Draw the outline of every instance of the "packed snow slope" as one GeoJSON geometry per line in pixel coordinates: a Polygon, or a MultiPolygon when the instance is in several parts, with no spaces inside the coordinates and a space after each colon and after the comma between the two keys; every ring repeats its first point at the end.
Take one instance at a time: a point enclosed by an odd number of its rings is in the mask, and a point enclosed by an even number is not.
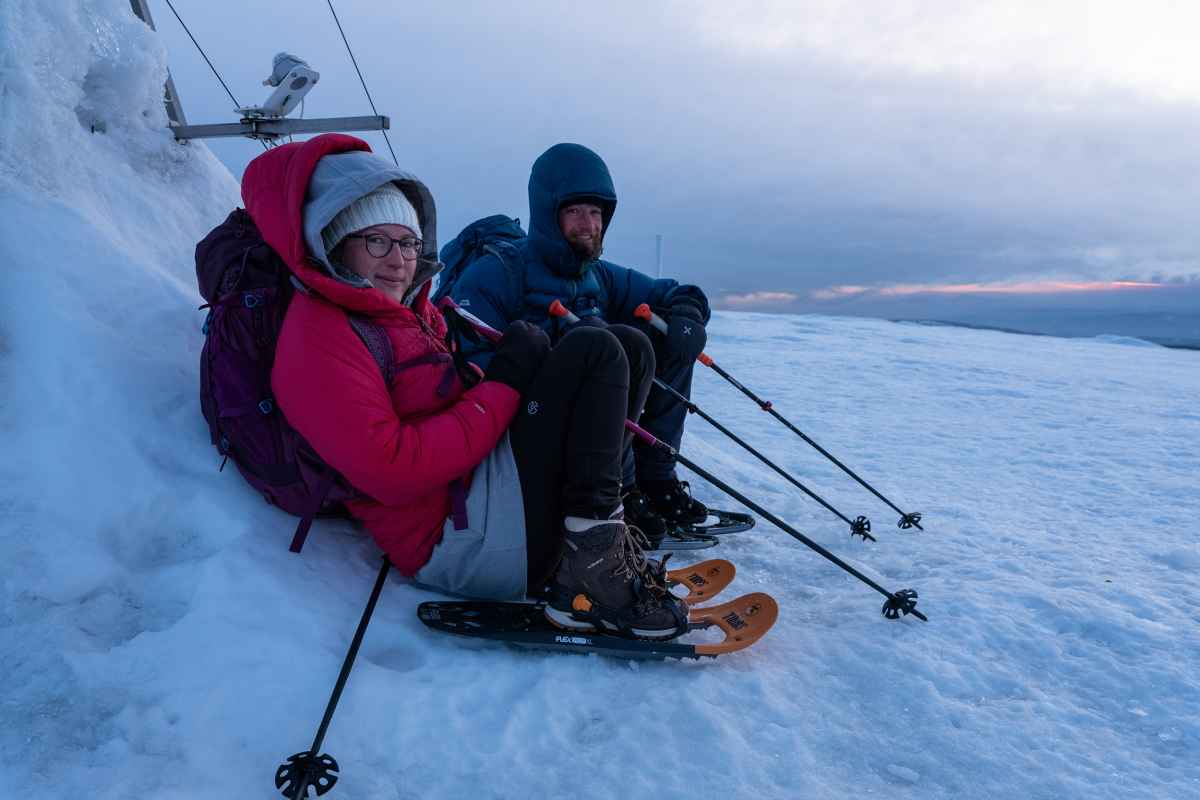
{"type": "MultiPolygon", "coordinates": [[[[413,612],[431,594],[391,577],[324,745],[343,767],[331,798],[670,798],[702,793],[723,798],[1192,798],[1200,796],[1200,361],[1198,355],[1121,339],[1065,340],[867,320],[729,313],[713,318],[709,353],[903,507],[924,512],[926,533],[900,533],[891,512],[707,370],[697,373],[696,401],[850,515],[871,516],[879,543],[850,542],[842,524],[694,418],[683,443],[686,453],[890,589],[916,587],[930,622],[883,620],[878,595],[767,523],[708,552],[737,562],[736,592],[770,591],[783,609],[775,629],[753,649],[714,661],[645,663],[519,651],[427,632],[413,612]]],[[[347,523],[318,525],[300,557],[286,551],[294,520],[265,505],[215,454],[197,406],[197,362],[202,340],[191,256],[194,243],[237,202],[236,183],[200,144],[177,146],[166,132],[159,96],[166,56],[122,0],[4,0],[0,5],[0,417],[0,796],[35,798],[270,798],[276,764],[309,745],[380,562],[372,541],[347,523]]],[[[702,500],[733,506],[706,485],[695,486],[702,500]]]]}

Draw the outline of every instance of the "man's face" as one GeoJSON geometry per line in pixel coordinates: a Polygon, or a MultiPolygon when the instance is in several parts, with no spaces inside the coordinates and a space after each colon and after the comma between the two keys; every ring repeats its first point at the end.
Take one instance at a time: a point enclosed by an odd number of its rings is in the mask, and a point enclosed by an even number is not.
{"type": "Polygon", "coordinates": [[[559,223],[561,232],[574,251],[583,258],[592,259],[598,258],[602,251],[602,239],[603,219],[602,210],[599,206],[589,203],[575,203],[561,208],[559,212],[559,223]]]}

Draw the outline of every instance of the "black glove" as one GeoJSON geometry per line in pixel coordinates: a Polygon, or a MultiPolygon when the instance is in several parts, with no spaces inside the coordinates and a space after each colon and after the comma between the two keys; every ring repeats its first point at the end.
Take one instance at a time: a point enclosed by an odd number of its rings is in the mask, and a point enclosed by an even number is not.
{"type": "Polygon", "coordinates": [[[697,311],[689,304],[681,304],[671,310],[666,318],[668,329],[666,336],[658,336],[653,339],[659,363],[664,365],[680,363],[687,364],[695,360],[705,348],[707,341],[706,330],[697,311]]]}
{"type": "Polygon", "coordinates": [[[550,351],[550,344],[546,333],[539,328],[521,319],[510,324],[499,342],[495,353],[486,371],[485,379],[503,383],[524,394],[550,351]]]}

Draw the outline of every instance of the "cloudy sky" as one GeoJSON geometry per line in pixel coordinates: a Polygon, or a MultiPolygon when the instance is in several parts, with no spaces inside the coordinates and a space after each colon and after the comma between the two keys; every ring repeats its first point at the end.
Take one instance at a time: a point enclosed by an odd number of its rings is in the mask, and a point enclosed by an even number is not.
{"type": "MultiPolygon", "coordinates": [[[[606,249],[609,258],[653,273],[656,233],[664,237],[664,274],[700,284],[724,307],[887,312],[898,303],[1046,301],[1144,308],[1187,306],[1200,292],[1200,78],[1200,3],[1104,0],[704,2],[507,3],[334,1],[378,109],[392,118],[391,140],[402,166],[424,177],[436,195],[443,241],[476,217],[498,212],[527,217],[525,190],[530,164],[548,145],[577,141],[597,150],[609,164],[621,199],[606,249]]],[[[371,113],[324,0],[172,0],[241,104],[262,102],[273,53],[285,49],[304,57],[322,76],[304,108],[307,118],[371,113]]],[[[231,103],[163,0],[150,1],[190,123],[234,121],[231,103]]],[[[212,140],[209,145],[237,176],[261,147],[245,140],[212,140]]],[[[378,152],[387,153],[380,134],[364,134],[378,152]]]]}

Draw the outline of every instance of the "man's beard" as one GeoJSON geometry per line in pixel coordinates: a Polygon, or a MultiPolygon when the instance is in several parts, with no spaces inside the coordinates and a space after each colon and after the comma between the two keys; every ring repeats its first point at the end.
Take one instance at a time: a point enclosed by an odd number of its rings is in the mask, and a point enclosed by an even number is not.
{"type": "Polygon", "coordinates": [[[603,236],[596,238],[592,238],[586,241],[571,239],[567,240],[572,250],[584,261],[589,261],[598,259],[603,252],[603,236]]]}

